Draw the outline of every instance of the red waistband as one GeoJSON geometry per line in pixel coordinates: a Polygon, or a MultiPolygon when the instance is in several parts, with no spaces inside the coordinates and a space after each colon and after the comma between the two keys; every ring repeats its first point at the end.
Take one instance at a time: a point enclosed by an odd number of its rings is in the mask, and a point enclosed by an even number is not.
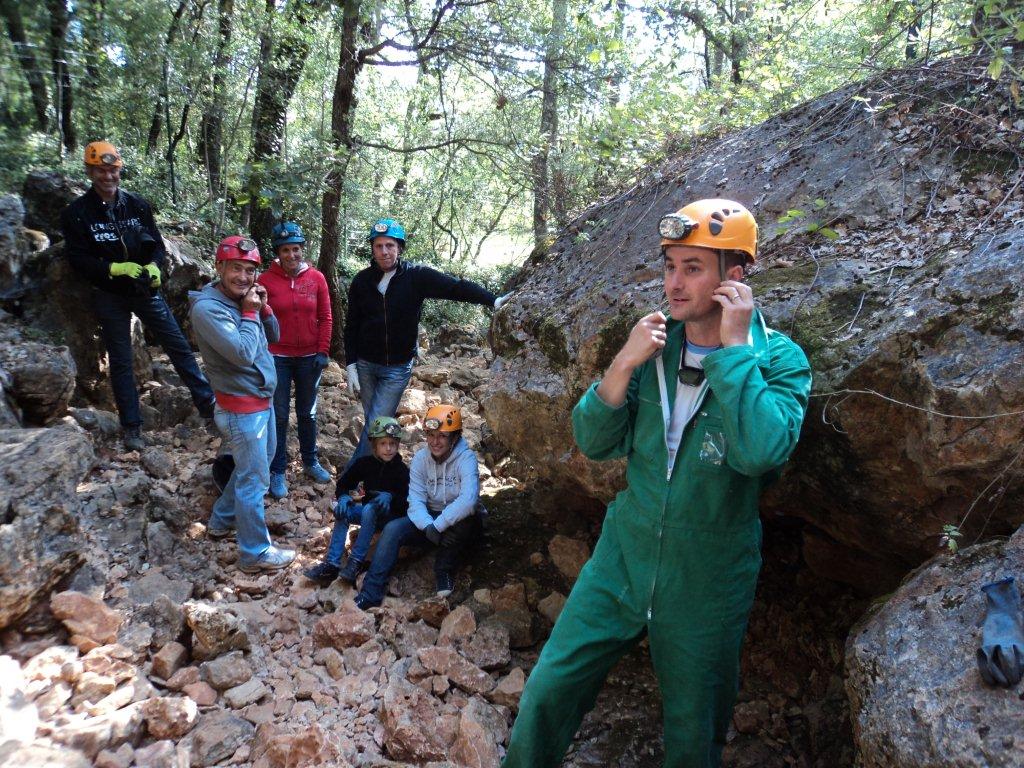
{"type": "Polygon", "coordinates": [[[243,395],[233,395],[220,392],[214,392],[217,404],[224,410],[234,413],[246,414],[259,412],[270,409],[272,403],[272,399],[243,395]]]}

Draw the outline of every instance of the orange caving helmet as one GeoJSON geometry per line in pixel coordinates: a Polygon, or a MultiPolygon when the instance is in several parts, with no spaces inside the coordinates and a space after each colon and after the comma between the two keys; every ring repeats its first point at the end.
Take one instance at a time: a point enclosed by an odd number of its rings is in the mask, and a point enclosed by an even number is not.
{"type": "Polygon", "coordinates": [[[756,261],[758,226],[753,216],[746,207],[737,202],[724,199],[704,199],[688,204],[675,213],[664,216],[659,223],[659,232],[661,236],[661,247],[676,245],[686,245],[709,248],[720,251],[729,250],[741,251],[748,254],[750,264],[756,261]]]}
{"type": "Polygon", "coordinates": [[[114,145],[108,142],[102,141],[90,142],[85,148],[84,153],[84,164],[97,166],[110,165],[116,167],[123,167],[123,161],[120,154],[114,145]]]}
{"type": "Polygon", "coordinates": [[[441,432],[454,432],[462,429],[462,421],[460,409],[453,405],[440,404],[432,407],[428,410],[424,419],[424,429],[429,430],[437,430],[441,432]]]}

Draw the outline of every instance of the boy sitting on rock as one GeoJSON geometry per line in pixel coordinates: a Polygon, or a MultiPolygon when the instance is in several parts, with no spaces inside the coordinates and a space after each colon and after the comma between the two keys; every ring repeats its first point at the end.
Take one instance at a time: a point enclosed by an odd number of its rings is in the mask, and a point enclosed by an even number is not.
{"type": "Polygon", "coordinates": [[[391,417],[378,417],[371,423],[369,431],[372,453],[356,460],[336,483],[335,524],[324,561],[305,571],[304,576],[322,586],[327,586],[337,578],[349,584],[354,584],[370,546],[374,533],[392,519],[406,516],[409,485],[409,470],[403,462],[399,452],[402,429],[398,421],[391,417]],[[360,525],[359,531],[344,568],[340,569],[341,557],[344,551],[348,528],[352,524],[360,525]]]}

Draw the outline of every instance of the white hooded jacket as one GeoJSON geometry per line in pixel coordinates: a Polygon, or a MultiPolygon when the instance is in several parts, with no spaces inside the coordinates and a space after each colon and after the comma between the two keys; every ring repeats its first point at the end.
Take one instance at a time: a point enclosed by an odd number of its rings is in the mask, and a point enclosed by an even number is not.
{"type": "Polygon", "coordinates": [[[410,467],[410,478],[408,516],[418,529],[422,530],[432,523],[440,533],[474,513],[479,497],[479,482],[477,457],[461,436],[444,462],[438,463],[431,455],[427,447],[423,447],[414,455],[410,467]]]}

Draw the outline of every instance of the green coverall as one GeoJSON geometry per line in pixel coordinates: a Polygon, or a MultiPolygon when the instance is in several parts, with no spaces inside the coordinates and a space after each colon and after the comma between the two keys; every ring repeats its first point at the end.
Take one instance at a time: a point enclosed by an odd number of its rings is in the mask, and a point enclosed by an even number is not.
{"type": "MultiPolygon", "coordinates": [[[[656,365],[653,359],[634,370],[623,406],[611,408],[590,387],[572,412],[575,438],[583,454],[597,460],[627,456],[627,486],[610,505],[593,556],[584,567],[525,687],[503,768],[541,768],[559,766],[584,714],[591,709],[610,667],[648,632],[653,665],[663,700],[665,766],[696,768],[719,766],[738,685],[740,650],[761,564],[758,501],[763,484],[786,462],[797,443],[810,391],[811,373],[804,352],[785,335],[767,328],[755,310],[749,336],[750,346],[722,348],[702,359],[709,390],[683,434],[674,467],[670,471],[656,365]]],[[[678,366],[685,339],[682,322],[669,320],[663,353],[668,403],[674,403],[678,366]]]]}

